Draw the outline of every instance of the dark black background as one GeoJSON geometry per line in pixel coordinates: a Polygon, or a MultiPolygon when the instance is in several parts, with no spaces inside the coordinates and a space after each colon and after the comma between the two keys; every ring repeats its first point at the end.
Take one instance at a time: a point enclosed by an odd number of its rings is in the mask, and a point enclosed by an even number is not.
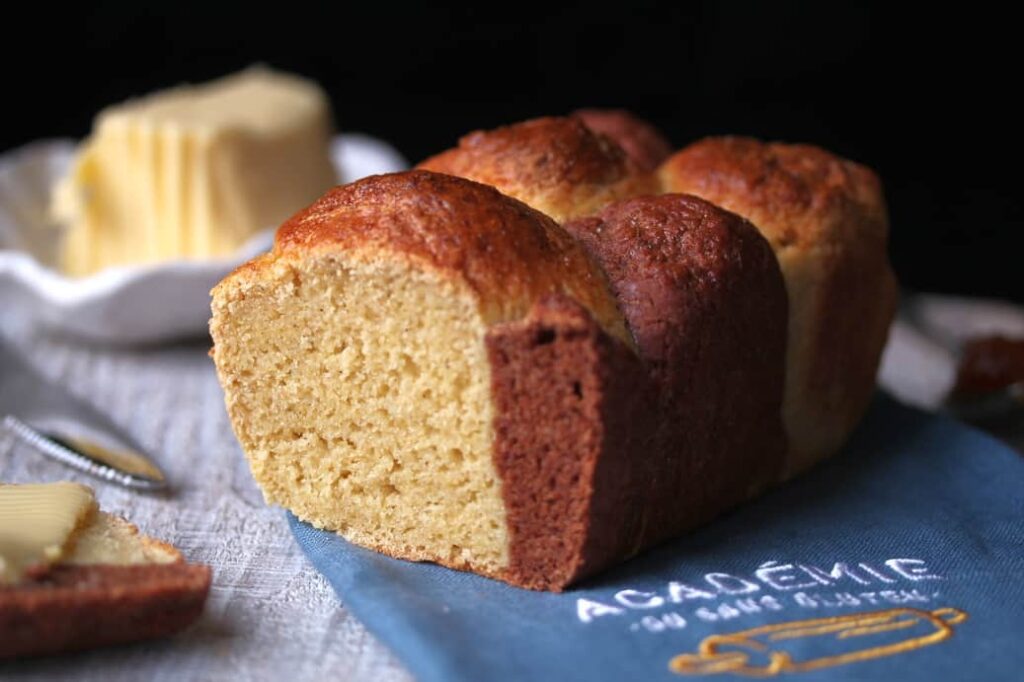
{"type": "Polygon", "coordinates": [[[205,80],[260,61],[317,79],[332,96],[339,129],[365,131],[391,141],[413,162],[447,147],[466,131],[586,106],[628,107],[660,126],[679,147],[702,135],[728,132],[815,143],[876,168],[884,181],[892,215],[892,253],[897,273],[907,288],[1007,297],[1024,301],[1021,233],[1020,108],[1011,103],[1022,89],[1021,42],[1013,21],[976,4],[945,13],[926,8],[896,14],[887,6],[716,2],[620,4],[609,10],[591,2],[564,9],[551,5],[481,5],[473,9],[409,8],[393,3],[309,5],[291,2],[243,6],[114,2],[95,7],[28,6],[31,15],[4,25],[0,45],[4,74],[0,151],[43,137],[86,135],[95,111],[107,104],[186,80],[205,80]]]}

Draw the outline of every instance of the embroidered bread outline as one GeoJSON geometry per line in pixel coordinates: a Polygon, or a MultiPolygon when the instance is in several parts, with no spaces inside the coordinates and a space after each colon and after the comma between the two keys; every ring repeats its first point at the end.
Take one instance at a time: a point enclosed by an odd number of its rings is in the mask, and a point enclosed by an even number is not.
{"type": "Polygon", "coordinates": [[[911,608],[894,608],[886,610],[772,624],[726,634],[716,634],[703,638],[696,653],[683,653],[672,658],[668,666],[671,671],[682,675],[722,673],[731,673],[757,677],[775,676],[783,672],[803,672],[902,653],[944,641],[953,635],[954,627],[968,618],[966,611],[950,607],[928,611],[911,608]],[[805,641],[814,638],[831,646],[833,652],[800,661],[796,653],[786,650],[785,642],[797,640],[805,641]],[[860,648],[855,638],[914,630],[895,640],[860,648]],[[765,665],[752,664],[751,658],[768,659],[765,665]],[[852,643],[855,648],[842,651],[842,645],[852,643]]]}

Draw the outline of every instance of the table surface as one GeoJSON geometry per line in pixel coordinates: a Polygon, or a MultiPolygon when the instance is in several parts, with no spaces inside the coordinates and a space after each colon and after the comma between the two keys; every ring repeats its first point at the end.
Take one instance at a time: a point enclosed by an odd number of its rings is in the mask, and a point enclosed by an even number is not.
{"type": "Polygon", "coordinates": [[[53,658],[0,664],[0,678],[7,680],[153,680],[306,680],[339,679],[387,681],[412,679],[392,655],[348,612],[324,579],[311,566],[294,541],[282,510],[265,505],[230,428],[212,363],[207,355],[209,341],[145,348],[110,348],[50,337],[0,312],[0,335],[22,351],[26,361],[51,380],[105,412],[147,449],[173,482],[173,491],[166,495],[141,494],[93,479],[41,456],[0,428],[0,480],[7,482],[77,480],[94,486],[102,508],[128,518],[145,532],[175,544],[189,560],[213,566],[213,584],[203,617],[188,630],[173,638],[53,658]]]}

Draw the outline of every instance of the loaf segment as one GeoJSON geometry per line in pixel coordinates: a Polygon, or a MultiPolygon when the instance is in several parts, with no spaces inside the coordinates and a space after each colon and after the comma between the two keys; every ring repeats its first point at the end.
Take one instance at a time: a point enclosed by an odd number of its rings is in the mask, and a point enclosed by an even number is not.
{"type": "Polygon", "coordinates": [[[612,139],[594,132],[578,117],[544,117],[485,131],[476,131],[461,138],[457,147],[421,162],[419,168],[467,178],[490,185],[548,215],[560,223],[572,218],[589,215],[616,199],[654,192],[654,177],[646,172],[612,139]]]}
{"type": "Polygon", "coordinates": [[[351,540],[396,556],[436,562],[500,577],[509,569],[509,544],[501,477],[494,464],[495,411],[486,338],[491,327],[525,317],[537,301],[551,295],[566,296],[581,304],[602,331],[625,346],[631,341],[603,276],[574,240],[548,218],[484,185],[443,175],[418,171],[371,178],[334,190],[280,228],[273,253],[237,270],[213,291],[213,353],[234,427],[268,501],[281,504],[318,526],[338,531],[351,540]]]}
{"type": "Polygon", "coordinates": [[[675,154],[658,171],[664,191],[693,193],[751,220],[771,243],[785,277],[789,300],[789,342],[783,415],[789,441],[787,475],[796,474],[839,449],[862,416],[874,390],[877,367],[897,301],[897,284],[887,259],[888,219],[880,182],[871,170],[813,146],[761,142],[750,138],[726,137],[704,139],[675,154]]]}
{"type": "Polygon", "coordinates": [[[595,217],[567,223],[566,229],[580,240],[608,276],[657,395],[656,442],[657,463],[643,489],[647,499],[659,501],[646,507],[640,544],[647,545],[665,539],[714,516],[773,483],[779,476],[786,447],[780,416],[786,342],[787,297],[779,267],[768,243],[749,222],[704,200],[683,194],[630,199],[608,206],[595,217]]]}

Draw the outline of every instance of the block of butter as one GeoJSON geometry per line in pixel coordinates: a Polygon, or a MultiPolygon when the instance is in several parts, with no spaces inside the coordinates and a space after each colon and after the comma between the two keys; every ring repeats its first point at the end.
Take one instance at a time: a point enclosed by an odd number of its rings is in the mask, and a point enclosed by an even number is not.
{"type": "Polygon", "coordinates": [[[61,251],[61,267],[69,275],[86,275],[108,266],[155,262],[169,259],[218,257],[230,254],[260,230],[276,225],[338,182],[328,153],[332,124],[329,102],[319,86],[307,80],[261,67],[254,67],[206,84],[181,86],[108,108],[97,116],[92,135],[82,144],[68,176],[55,189],[53,201],[54,218],[68,226],[61,251]]]}

